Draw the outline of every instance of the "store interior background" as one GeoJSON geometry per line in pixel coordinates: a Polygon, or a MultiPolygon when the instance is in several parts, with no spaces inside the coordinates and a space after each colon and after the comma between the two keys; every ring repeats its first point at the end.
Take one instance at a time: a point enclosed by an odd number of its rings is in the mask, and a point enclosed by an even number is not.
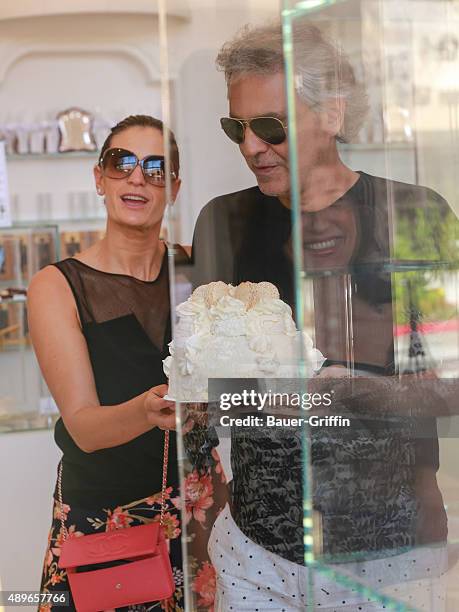
{"type": "MultiPolygon", "coordinates": [[[[161,84],[157,5],[151,0],[68,0],[64,3],[53,0],[1,0],[0,17],[0,124],[31,124],[55,117],[57,113],[75,105],[112,124],[127,115],[142,112],[161,117],[161,84]]],[[[254,181],[235,146],[226,139],[219,127],[218,118],[228,113],[224,77],[215,70],[215,57],[220,45],[245,24],[260,22],[279,16],[278,0],[167,0],[168,49],[172,124],[177,136],[181,155],[182,190],[176,205],[176,239],[190,245],[195,220],[202,206],[214,196],[254,185],[254,181]]],[[[454,182],[457,174],[459,85],[446,74],[436,76],[437,93],[428,104],[417,104],[425,78],[422,59],[400,36],[401,31],[412,33],[413,14],[427,33],[437,26],[458,32],[458,2],[397,1],[387,0],[386,5],[392,5],[395,28],[385,29],[386,43],[401,54],[405,45],[409,52],[409,83],[412,106],[409,117],[400,112],[384,117],[391,130],[385,131],[379,107],[381,100],[397,96],[386,83],[404,80],[403,72],[382,84],[367,78],[373,115],[371,133],[367,131],[360,142],[342,148],[342,156],[353,168],[405,181],[428,185],[442,194],[457,211],[459,202],[454,182]]],[[[39,585],[41,566],[51,515],[51,499],[59,453],[54,443],[51,429],[0,433],[0,480],[2,484],[0,570],[2,589],[36,589],[39,585]]],[[[95,195],[92,176],[96,153],[58,154],[10,155],[7,161],[13,223],[53,223],[62,231],[74,232],[104,228],[103,202],[95,195]]],[[[337,37],[360,70],[371,76],[371,67],[389,69],[390,65],[380,54],[380,40],[365,28],[365,11],[381,10],[381,3],[348,0],[314,13],[312,17],[337,37]],[[374,52],[362,56],[362,48],[369,49],[373,38],[374,52]]],[[[29,346],[20,350],[0,350],[0,417],[15,408],[10,398],[22,398],[21,410],[38,411],[38,400],[43,387],[29,346]]],[[[440,473],[440,486],[449,505],[459,504],[455,475],[445,470],[440,473]]],[[[442,465],[453,467],[454,438],[441,443],[442,465]]],[[[450,523],[450,531],[459,533],[459,526],[450,523]]]]}

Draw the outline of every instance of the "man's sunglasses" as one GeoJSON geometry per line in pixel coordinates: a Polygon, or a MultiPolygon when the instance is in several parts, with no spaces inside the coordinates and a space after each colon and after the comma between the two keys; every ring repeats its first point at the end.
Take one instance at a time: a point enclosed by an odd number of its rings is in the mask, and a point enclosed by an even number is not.
{"type": "MultiPolygon", "coordinates": [[[[111,148],[106,151],[98,163],[101,168],[104,176],[113,179],[122,179],[130,176],[139,164],[146,182],[160,187],[164,187],[166,183],[165,156],[151,155],[139,160],[135,154],[128,150],[120,148],[111,148]]],[[[177,178],[176,172],[170,171],[171,181],[177,178]]]]}
{"type": "Polygon", "coordinates": [[[220,119],[221,126],[226,135],[237,144],[241,144],[244,142],[246,126],[250,127],[251,131],[260,139],[267,144],[276,145],[283,143],[286,138],[286,131],[287,127],[280,119],[273,117],[258,117],[246,120],[238,119],[229,117],[225,117],[220,119]]]}

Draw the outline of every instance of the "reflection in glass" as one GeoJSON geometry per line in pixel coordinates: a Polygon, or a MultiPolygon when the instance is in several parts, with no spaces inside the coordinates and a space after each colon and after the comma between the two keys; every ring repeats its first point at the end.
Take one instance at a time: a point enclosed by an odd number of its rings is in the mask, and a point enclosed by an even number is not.
{"type": "MultiPolygon", "coordinates": [[[[456,481],[444,488],[444,476],[454,475],[453,462],[444,459],[448,445],[443,436],[445,418],[456,414],[458,348],[457,307],[457,218],[450,206],[457,200],[453,165],[448,158],[456,129],[454,120],[444,123],[445,114],[425,113],[433,95],[420,86],[422,37],[428,21],[415,21],[412,3],[361,2],[357,15],[349,3],[284,3],[283,25],[261,25],[226,34],[216,60],[226,79],[229,108],[212,109],[205,121],[209,133],[221,127],[222,149],[212,148],[212,158],[222,158],[227,175],[238,165],[249,167],[252,187],[214,188],[215,197],[201,209],[194,232],[192,265],[176,268],[175,292],[182,303],[191,289],[216,281],[237,285],[246,281],[274,283],[300,325],[327,359],[319,373],[302,381],[295,391],[334,395],[332,406],[320,405],[306,414],[325,419],[322,425],[271,428],[253,425],[224,429],[218,424],[219,406],[199,401],[181,404],[183,497],[186,509],[187,579],[191,609],[285,610],[318,609],[446,609],[448,595],[442,573],[454,571],[454,561],[448,561],[448,523],[454,525],[454,504],[445,509],[446,495],[455,501],[456,481]],[[274,140],[267,124],[253,123],[255,118],[269,118],[283,127],[274,140]],[[349,428],[328,425],[325,416],[349,416],[349,428]],[[433,125],[438,128],[443,164],[437,163],[433,125]],[[231,162],[227,161],[225,146],[234,147],[231,162]]],[[[433,62],[457,61],[449,41],[433,62]]],[[[200,332],[196,334],[193,358],[201,359],[200,332]]],[[[445,19],[435,10],[435,30],[441,30],[445,19]]],[[[266,389],[268,377],[245,383],[266,389]]],[[[281,404],[272,413],[285,417],[287,409],[281,404]]],[[[288,416],[302,417],[306,412],[299,407],[288,416]]],[[[254,417],[263,412],[256,408],[247,412],[254,417]]]]}

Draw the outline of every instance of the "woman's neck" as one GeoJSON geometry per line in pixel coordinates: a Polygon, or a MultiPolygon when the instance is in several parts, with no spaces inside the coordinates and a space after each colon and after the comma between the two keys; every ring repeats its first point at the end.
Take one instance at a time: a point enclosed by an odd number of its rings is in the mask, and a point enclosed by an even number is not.
{"type": "Polygon", "coordinates": [[[140,280],[148,281],[153,280],[158,276],[162,263],[165,250],[165,243],[159,239],[160,224],[151,228],[132,228],[119,225],[108,220],[106,234],[104,238],[76,257],[88,265],[103,271],[132,276],[140,280]]]}

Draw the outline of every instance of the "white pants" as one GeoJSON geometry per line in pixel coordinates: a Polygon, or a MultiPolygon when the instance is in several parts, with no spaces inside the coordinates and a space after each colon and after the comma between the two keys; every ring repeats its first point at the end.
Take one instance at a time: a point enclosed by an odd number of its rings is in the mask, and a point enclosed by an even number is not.
{"type": "MultiPolygon", "coordinates": [[[[295,612],[307,610],[308,579],[312,570],[284,559],[264,549],[252,541],[239,529],[226,506],[215,522],[209,540],[209,555],[217,573],[217,589],[214,612],[243,612],[247,611],[258,612],[276,611],[281,612],[295,612]]],[[[447,551],[445,546],[419,549],[395,556],[376,560],[328,566],[341,574],[355,578],[371,588],[407,605],[410,609],[440,612],[445,609],[445,589],[441,574],[447,571],[447,551]]],[[[382,611],[386,608],[372,598],[362,595],[354,589],[343,586],[315,570],[314,575],[313,610],[360,612],[382,611]]]]}

